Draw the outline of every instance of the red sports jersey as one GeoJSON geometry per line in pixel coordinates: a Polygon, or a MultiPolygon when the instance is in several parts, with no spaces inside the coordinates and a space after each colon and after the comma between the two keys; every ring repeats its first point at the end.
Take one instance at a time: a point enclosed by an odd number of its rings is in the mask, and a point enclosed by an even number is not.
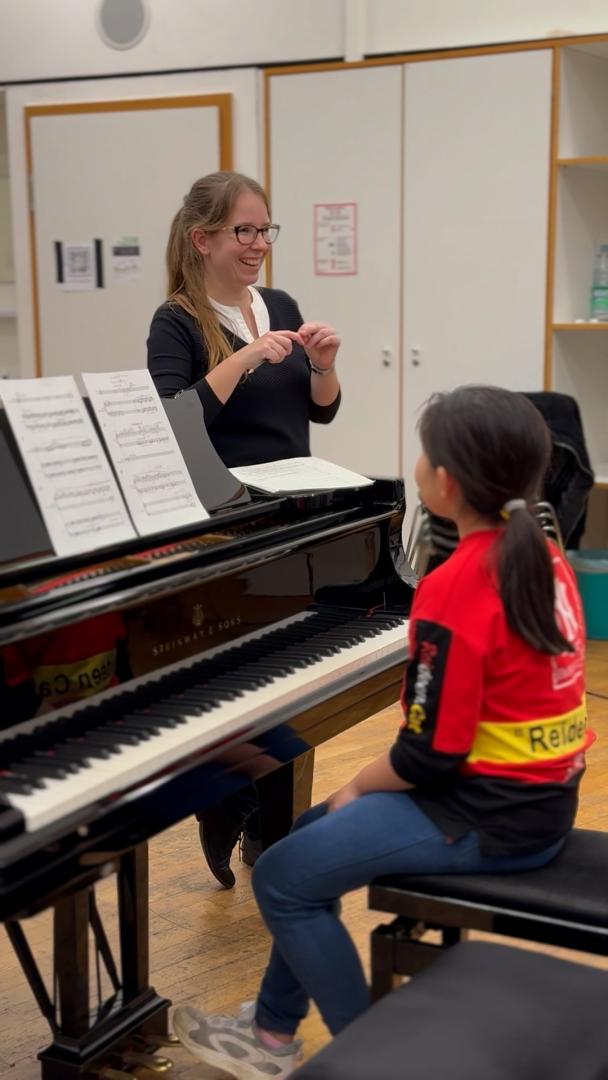
{"type": "Polygon", "coordinates": [[[555,573],[556,619],[562,632],[572,644],[575,652],[552,656],[533,649],[509,628],[498,590],[495,541],[499,542],[500,530],[475,532],[461,541],[450,559],[425,578],[417,589],[410,620],[410,658],[403,685],[404,724],[390,754],[393,766],[400,776],[416,786],[411,796],[446,835],[456,838],[473,828],[479,832],[482,851],[491,854],[540,849],[561,838],[571,826],[576,812],[578,785],[584,769],[584,751],[595,736],[587,730],[584,685],[584,622],[574,574],[555,546],[549,545],[555,573]]]}

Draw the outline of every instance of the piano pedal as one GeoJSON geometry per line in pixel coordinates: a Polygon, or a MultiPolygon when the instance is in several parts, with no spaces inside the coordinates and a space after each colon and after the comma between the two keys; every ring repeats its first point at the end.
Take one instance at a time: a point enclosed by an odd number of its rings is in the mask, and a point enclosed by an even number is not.
{"type": "Polygon", "coordinates": [[[173,1067],[173,1062],[166,1057],[140,1051],[132,1051],[126,1050],[121,1053],[122,1062],[126,1067],[135,1066],[140,1067],[157,1074],[169,1072],[173,1067]]]}

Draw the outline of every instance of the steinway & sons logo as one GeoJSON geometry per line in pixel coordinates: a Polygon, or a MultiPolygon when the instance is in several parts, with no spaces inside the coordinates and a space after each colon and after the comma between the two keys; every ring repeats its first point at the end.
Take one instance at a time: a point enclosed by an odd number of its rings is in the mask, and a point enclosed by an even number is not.
{"type": "Polygon", "coordinates": [[[196,650],[191,647],[216,637],[220,639],[230,637],[230,631],[240,626],[242,621],[240,614],[229,618],[209,620],[201,603],[195,603],[192,608],[191,619],[191,625],[193,629],[153,646],[151,654],[155,656],[166,655],[178,651],[185,655],[196,650]]]}

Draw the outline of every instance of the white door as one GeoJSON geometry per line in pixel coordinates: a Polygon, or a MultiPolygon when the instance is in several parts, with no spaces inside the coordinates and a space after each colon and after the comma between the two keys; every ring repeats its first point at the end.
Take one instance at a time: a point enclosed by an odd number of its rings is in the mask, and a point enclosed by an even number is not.
{"type": "Polygon", "coordinates": [[[338,365],[343,394],[341,410],[330,426],[313,425],[312,442],[313,453],[371,475],[400,475],[400,360],[399,349],[402,124],[401,109],[402,69],[398,66],[272,76],[270,82],[270,186],[273,217],[283,228],[273,253],[273,285],[290,293],[298,302],[305,320],[323,320],[337,327],[343,342],[338,365]],[[326,233],[315,225],[315,212],[326,220],[332,203],[346,219],[347,247],[337,274],[318,273],[332,267],[320,262],[326,233]]]}
{"type": "Polygon", "coordinates": [[[408,64],[405,73],[404,288],[403,328],[404,338],[404,472],[410,512],[417,500],[412,471],[420,448],[416,428],[422,405],[432,393],[468,383],[488,383],[521,390],[542,389],[546,276],[551,90],[551,52],[543,50],[408,64]]]}
{"type": "Polygon", "coordinates": [[[165,250],[171,221],[193,180],[220,167],[222,145],[226,155],[230,150],[229,96],[174,98],[31,107],[27,111],[30,135],[39,331],[39,374],[48,375],[145,367],[146,341],[152,314],[165,297],[165,250]],[[103,286],[86,291],[67,291],[59,281],[55,244],[72,245],[94,242],[101,241],[103,286]],[[125,274],[111,253],[123,238],[136,240],[141,256],[131,273],[125,274]]]}

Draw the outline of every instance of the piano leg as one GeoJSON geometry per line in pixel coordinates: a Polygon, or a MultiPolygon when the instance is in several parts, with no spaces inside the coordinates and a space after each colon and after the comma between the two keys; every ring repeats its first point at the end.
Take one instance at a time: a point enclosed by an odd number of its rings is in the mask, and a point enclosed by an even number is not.
{"type": "Polygon", "coordinates": [[[167,1043],[167,1013],[170,1002],[158,996],[149,983],[148,940],[148,847],[144,844],[123,854],[119,859],[117,877],[120,953],[120,973],[117,968],[89,886],[62,898],[54,905],[54,947],[53,984],[56,989],[56,1003],[51,1001],[20,924],[14,920],[6,924],[9,936],[28,982],[51,1029],[54,1041],[40,1055],[42,1080],[75,1080],[91,1074],[119,1056],[121,1047],[133,1036],[140,1035],[150,1044],[167,1043]],[[96,1000],[91,1008],[89,961],[89,941],[92,929],[96,956],[103,962],[115,993],[105,1000],[96,1000]]]}
{"type": "Polygon", "coordinates": [[[314,750],[309,750],[264,776],[257,784],[259,800],[260,837],[262,851],[289,833],[295,819],[305,810],[310,807],[314,764],[314,750]]]}
{"type": "Polygon", "coordinates": [[[293,806],[293,818],[294,822],[305,810],[310,808],[312,800],[312,791],[315,751],[312,749],[294,759],[293,763],[294,777],[293,806]]]}
{"type": "Polygon", "coordinates": [[[143,1003],[151,997],[159,1004],[139,1026],[140,1031],[147,1036],[165,1037],[168,1031],[167,1018],[168,1001],[157,997],[154,990],[149,987],[149,914],[148,897],[149,885],[147,844],[142,844],[122,856],[118,880],[118,897],[123,994],[125,1001],[135,1002],[139,1000],[143,1003]]]}

